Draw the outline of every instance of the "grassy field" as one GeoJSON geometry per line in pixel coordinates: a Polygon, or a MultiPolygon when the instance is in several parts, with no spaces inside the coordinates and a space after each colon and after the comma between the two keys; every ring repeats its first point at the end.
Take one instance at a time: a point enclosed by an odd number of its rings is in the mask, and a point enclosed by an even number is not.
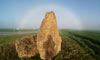
{"type": "Polygon", "coordinates": [[[0,28],[0,32],[14,32],[23,31],[21,32],[26,31],[33,31],[34,30],[34,31],[38,29],[1,29],[0,28]]]}
{"type": "MultiPolygon", "coordinates": [[[[56,56],[55,55],[54,60],[100,60],[100,56],[99,58],[100,54],[100,31],[86,31],[70,30],[62,30],[61,29],[60,34],[62,38],[62,47],[61,47],[62,49],[60,53],[56,56]]],[[[40,60],[40,58],[38,54],[37,56],[30,58],[24,58],[22,59],[18,58],[17,51],[16,53],[14,42],[15,44],[15,40],[21,38],[22,36],[26,36],[24,35],[1,35],[0,38],[0,60],[40,60]]]]}

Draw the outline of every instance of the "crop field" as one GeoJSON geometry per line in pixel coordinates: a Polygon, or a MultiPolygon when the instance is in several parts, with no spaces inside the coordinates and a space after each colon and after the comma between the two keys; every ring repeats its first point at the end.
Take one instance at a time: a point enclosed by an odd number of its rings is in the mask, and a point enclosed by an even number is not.
{"type": "MultiPolygon", "coordinates": [[[[58,55],[54,57],[54,60],[100,60],[100,31],[86,31],[74,30],[70,30],[62,29],[64,30],[60,30],[60,34],[62,39],[62,44],[61,51],[58,55]]],[[[16,40],[22,37],[23,36],[28,35],[32,35],[33,33],[31,34],[18,34],[4,35],[0,35],[0,60],[41,60],[39,56],[40,55],[33,56],[35,57],[27,58],[19,58],[15,49],[15,44],[14,46],[15,40],[16,40]]],[[[1,32],[3,31],[6,32],[6,30],[5,31],[4,30],[0,30],[1,32]]],[[[12,32],[11,31],[11,30],[7,30],[8,31],[12,32]]]]}

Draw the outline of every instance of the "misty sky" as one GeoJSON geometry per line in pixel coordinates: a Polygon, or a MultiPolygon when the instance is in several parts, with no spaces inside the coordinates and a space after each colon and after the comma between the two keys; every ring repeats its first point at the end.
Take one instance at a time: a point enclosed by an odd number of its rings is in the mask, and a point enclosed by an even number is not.
{"type": "Polygon", "coordinates": [[[59,28],[75,29],[79,29],[94,30],[100,30],[100,0],[0,0],[0,28],[33,28],[31,29],[35,28],[39,28],[40,24],[43,19],[46,12],[49,11],[54,11],[56,15],[58,23],[59,28]]]}

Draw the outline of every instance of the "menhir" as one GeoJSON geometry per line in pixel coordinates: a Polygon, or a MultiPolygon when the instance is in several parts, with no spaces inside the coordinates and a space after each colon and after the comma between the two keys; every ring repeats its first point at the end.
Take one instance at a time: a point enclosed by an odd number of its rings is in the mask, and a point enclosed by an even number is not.
{"type": "Polygon", "coordinates": [[[59,31],[57,25],[56,17],[54,12],[52,10],[51,12],[47,12],[44,19],[43,20],[39,30],[37,34],[37,48],[39,52],[41,59],[45,59],[50,60],[51,59],[59,53],[61,49],[61,42],[62,42],[61,38],[59,34],[59,31]],[[47,59],[48,58],[50,59],[47,59]]]}
{"type": "Polygon", "coordinates": [[[16,51],[18,52],[18,56],[21,58],[26,57],[30,57],[34,56],[39,53],[41,58],[41,59],[48,60],[52,60],[52,58],[58,54],[61,50],[61,42],[62,42],[61,38],[59,34],[59,31],[57,25],[56,17],[54,12],[52,10],[51,12],[47,12],[44,19],[43,20],[41,24],[40,28],[38,32],[35,36],[26,36],[22,38],[17,40],[15,43],[16,51]]]}

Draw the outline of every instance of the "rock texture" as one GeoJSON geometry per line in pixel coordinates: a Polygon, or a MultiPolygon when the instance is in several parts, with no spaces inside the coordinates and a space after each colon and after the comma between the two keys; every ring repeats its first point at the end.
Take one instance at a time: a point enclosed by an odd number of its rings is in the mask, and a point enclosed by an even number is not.
{"type": "Polygon", "coordinates": [[[17,53],[18,51],[18,56],[21,58],[26,57],[30,57],[35,56],[38,52],[36,42],[36,36],[25,36],[20,39],[16,40],[15,46],[16,48],[17,53]]]}
{"type": "Polygon", "coordinates": [[[53,56],[57,55],[57,52],[58,54],[61,49],[61,43],[62,41],[60,36],[59,35],[59,31],[57,25],[56,17],[54,12],[52,10],[51,12],[47,12],[44,19],[43,20],[39,30],[37,34],[37,48],[39,52],[41,59],[45,59],[55,57],[53,56]],[[45,46],[47,47],[44,47],[45,46]]]}
{"type": "Polygon", "coordinates": [[[51,11],[52,12],[47,12],[45,16],[45,17],[42,22],[39,30],[36,36],[27,36],[20,39],[16,41],[15,45],[16,47],[16,49],[18,53],[18,55],[20,58],[25,57],[30,57],[35,56],[38,52],[40,55],[41,59],[50,60],[56,55],[58,54],[56,53],[59,53],[61,49],[61,42],[62,42],[61,38],[59,34],[59,30],[58,30],[56,18],[55,13],[51,11]]]}

